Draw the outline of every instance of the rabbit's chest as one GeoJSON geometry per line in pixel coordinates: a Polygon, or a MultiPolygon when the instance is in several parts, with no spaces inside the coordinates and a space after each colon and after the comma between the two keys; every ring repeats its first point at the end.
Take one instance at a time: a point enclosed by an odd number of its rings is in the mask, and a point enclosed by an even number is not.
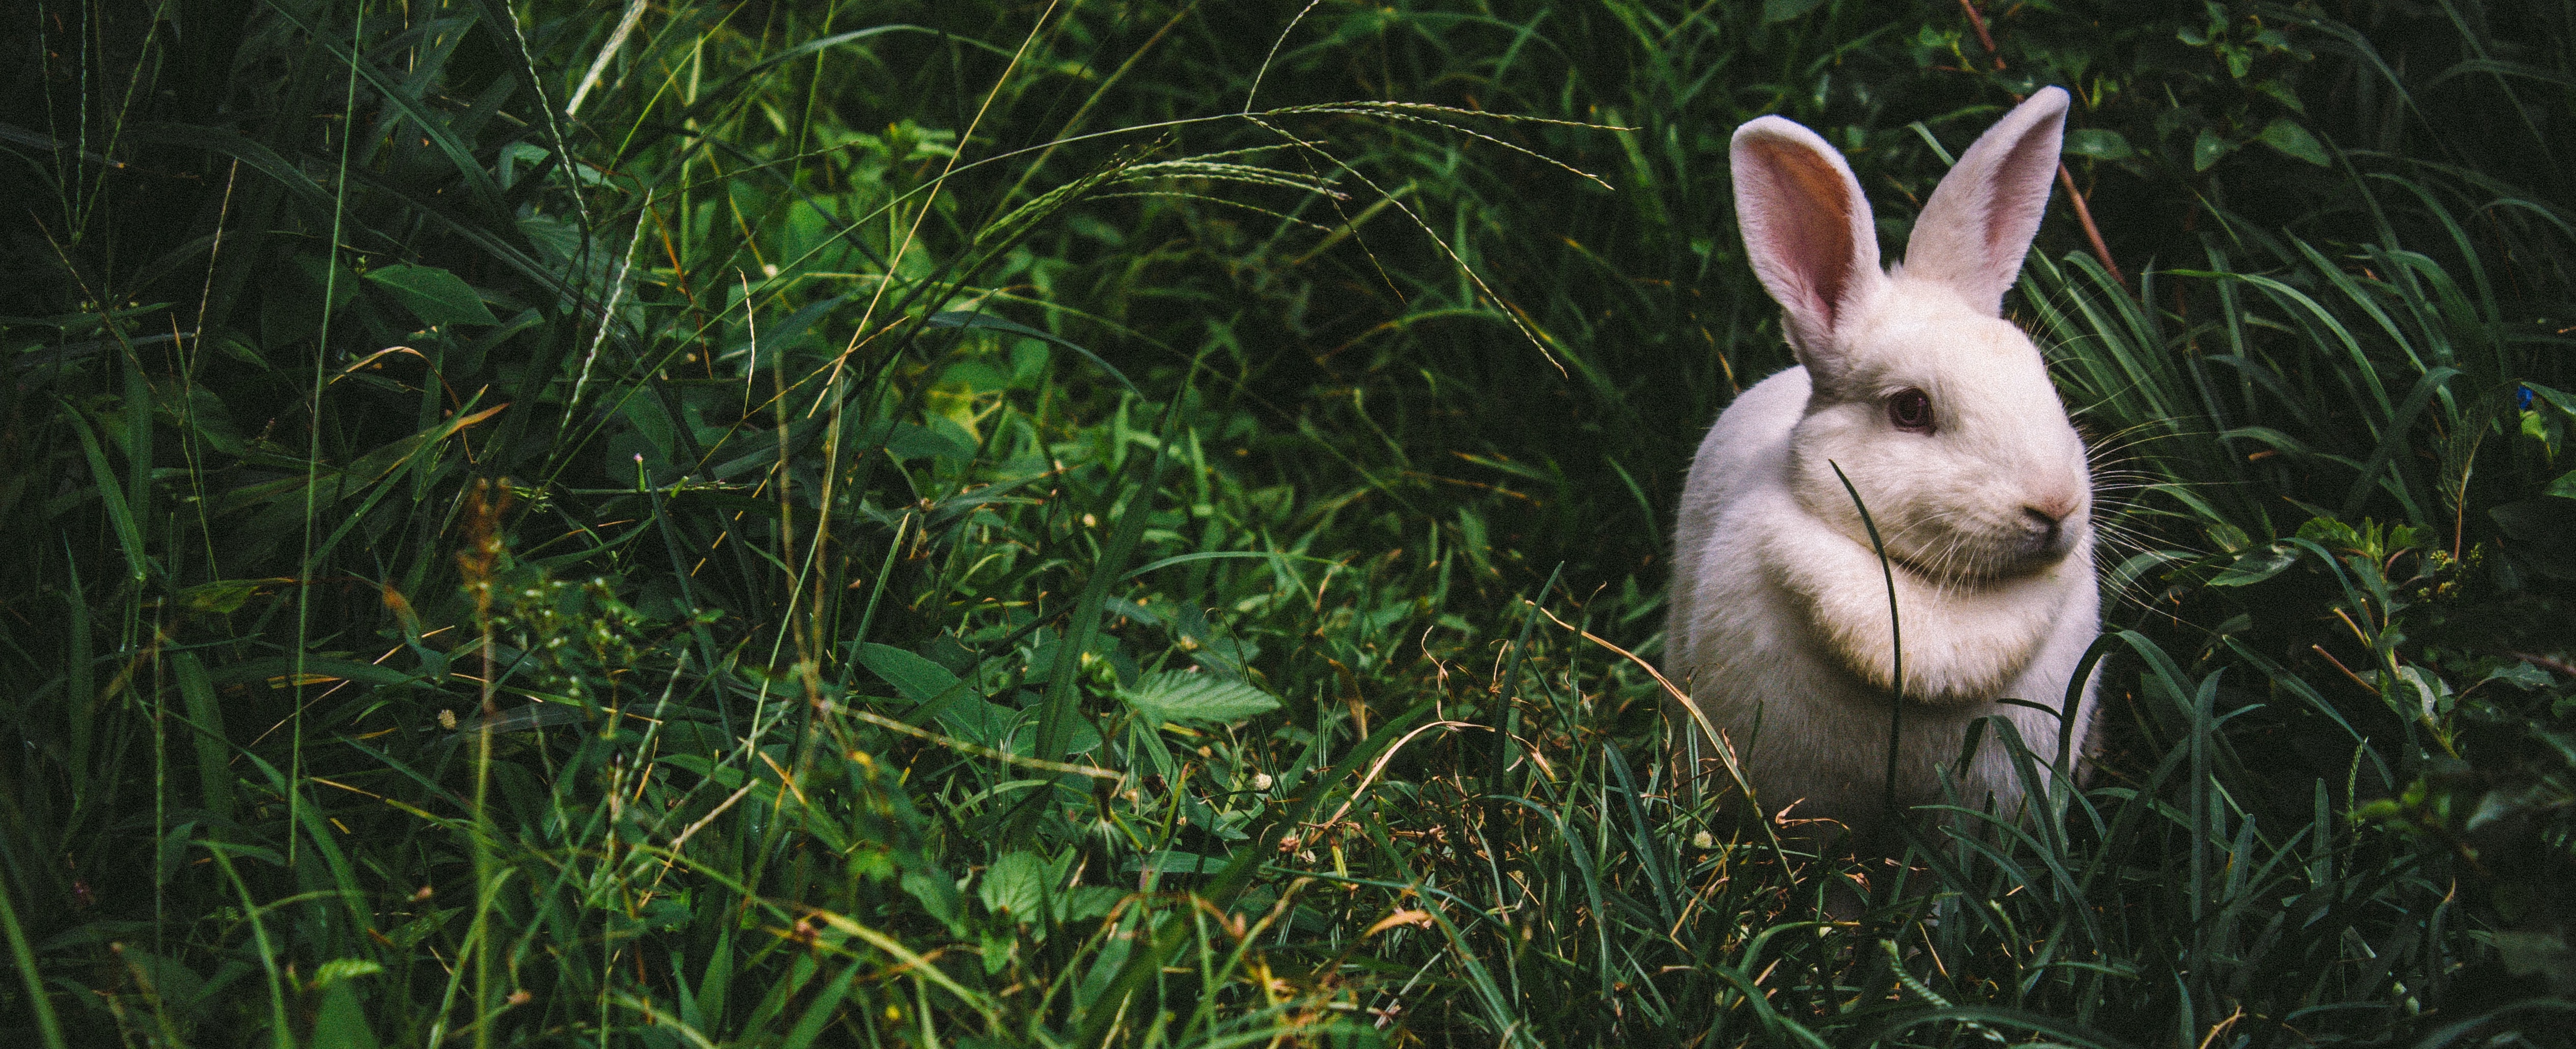
{"type": "MultiPolygon", "coordinates": [[[[1927,579],[1900,565],[1883,566],[1876,553],[1823,528],[1776,533],[1764,559],[1773,583],[1798,613],[1814,653],[1852,675],[1874,692],[1884,694],[1894,683],[1901,657],[1906,699],[1940,705],[1988,701],[2004,695],[2032,663],[2070,607],[2073,580],[2065,565],[2036,575],[1971,586],[1927,579]],[[1895,591],[1891,617],[1890,583],[1895,591]]],[[[2089,555],[2069,562],[2089,564],[2089,555]]]]}

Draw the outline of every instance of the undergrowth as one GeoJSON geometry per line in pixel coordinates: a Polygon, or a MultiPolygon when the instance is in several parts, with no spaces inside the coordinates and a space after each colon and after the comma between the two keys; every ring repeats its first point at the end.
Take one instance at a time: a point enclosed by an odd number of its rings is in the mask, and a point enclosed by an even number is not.
{"type": "Polygon", "coordinates": [[[2566,1045],[2576,1024],[2576,607],[2571,189],[2576,20],[2553,4],[1334,3],[174,3],[45,5],[0,19],[0,233],[1,460],[0,659],[13,756],[0,774],[0,912],[15,975],[0,982],[0,1035],[13,1045],[1544,1045],[2566,1045]],[[2106,513],[2105,734],[2088,760],[2018,739],[2026,769],[2080,759],[2028,821],[1916,841],[1904,864],[1820,860],[1671,780],[1659,654],[1666,532],[1690,448],[1733,393],[1788,361],[1731,221],[1724,136],[1755,114],[1787,113],[1847,151],[1895,239],[1950,157],[2018,96],[2049,82],[2075,92],[2067,174],[2015,301],[2094,444],[2106,513]]]}

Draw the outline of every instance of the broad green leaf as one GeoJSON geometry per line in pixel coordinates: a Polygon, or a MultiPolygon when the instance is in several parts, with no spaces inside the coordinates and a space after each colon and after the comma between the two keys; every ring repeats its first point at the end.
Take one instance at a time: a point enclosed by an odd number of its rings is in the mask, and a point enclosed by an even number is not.
{"type": "Polygon", "coordinates": [[[978,895],[988,909],[1021,922],[1032,920],[1043,913],[1050,873],[1048,864],[1034,852],[1016,851],[1002,856],[987,869],[978,888],[978,895]]]}
{"type": "Polygon", "coordinates": [[[2066,131],[2063,153],[2105,160],[2123,160],[2135,155],[2135,151],[2125,137],[2117,131],[2093,128],[2079,128],[2066,131]]]}
{"type": "MultiPolygon", "coordinates": [[[[387,938],[397,950],[407,951],[438,932],[451,920],[464,912],[464,908],[454,907],[431,910],[387,932],[387,938]]],[[[658,905],[668,905],[671,898],[665,897],[653,902],[658,905]]]]}
{"type": "Polygon", "coordinates": [[[127,943],[117,955],[138,976],[149,981],[155,994],[165,1006],[176,1008],[183,1015],[191,1013],[199,1007],[208,989],[208,980],[179,960],[158,955],[138,944],[127,943]]]}
{"type": "Polygon", "coordinates": [[[2251,544],[2250,537],[2240,528],[2224,521],[2214,521],[2204,524],[2204,531],[2213,543],[2222,551],[2232,553],[2239,552],[2251,544]]]}
{"type": "Polygon", "coordinates": [[[2576,417],[2576,396],[2554,388],[2533,382],[2523,382],[2520,387],[2531,392],[2534,399],[2548,402],[2562,412],[2576,417]]]}
{"type": "Polygon", "coordinates": [[[2218,49],[2228,66],[2232,78],[2242,80],[2251,72],[2252,51],[2239,46],[2222,44],[2218,49]]]}
{"type": "Polygon", "coordinates": [[[959,678],[946,668],[918,654],[891,646],[870,642],[859,647],[858,659],[861,664],[896,688],[905,700],[918,704],[938,697],[957,685],[959,678]]]}
{"type": "Polygon", "coordinates": [[[171,657],[175,676],[193,730],[191,737],[198,762],[200,804],[220,821],[229,823],[233,815],[235,779],[229,768],[230,753],[216,687],[195,652],[182,650],[171,657]]]}
{"type": "Polygon", "coordinates": [[[1764,0],[1762,20],[1766,25],[1796,18],[1808,13],[1821,4],[1822,0],[1764,0]]]}
{"type": "Polygon", "coordinates": [[[937,458],[958,462],[971,462],[976,452],[976,445],[959,431],[951,420],[939,417],[940,422],[949,422],[947,429],[906,423],[897,425],[885,440],[885,448],[899,459],[937,458]]]}
{"type": "MultiPolygon", "coordinates": [[[[2576,973],[2576,950],[2572,950],[2565,936],[2546,930],[2534,931],[2508,930],[2490,933],[2485,937],[2495,948],[2507,972],[2519,977],[2544,972],[2563,981],[2576,973]]],[[[2473,818],[2470,825],[2473,830],[2478,821],[2473,818]]]]}
{"type": "Polygon", "coordinates": [[[2576,498],[2576,471],[2571,471],[2553,481],[2543,489],[2543,494],[2549,496],[2576,498]]]}
{"type": "Polygon", "coordinates": [[[861,664],[894,686],[903,699],[913,705],[904,717],[922,725],[934,720],[951,734],[970,742],[1016,752],[1025,751],[1012,734],[1020,719],[1015,711],[985,699],[946,668],[915,653],[875,643],[863,644],[858,657],[861,664]]]}
{"type": "Polygon", "coordinates": [[[1056,919],[1061,922],[1081,921],[1104,916],[1110,913],[1125,895],[1120,889],[1097,885],[1079,885],[1052,895],[1056,919]]]}
{"type": "Polygon", "coordinates": [[[2544,496],[2521,500],[2490,508],[2487,513],[2511,542],[2507,545],[2532,567],[2554,578],[2576,580],[2576,556],[2567,551],[2576,550],[2576,502],[2544,496]]]}
{"type": "Polygon", "coordinates": [[[2209,129],[2201,129],[2193,144],[2193,166],[2195,171],[2205,171],[2238,147],[2237,143],[2231,142],[2209,129]]]}
{"type": "Polygon", "coordinates": [[[223,454],[237,456],[244,453],[244,439],[230,418],[227,406],[207,387],[189,382],[158,383],[152,391],[155,416],[164,423],[183,433],[191,433],[208,446],[223,454]]]}
{"type": "Polygon", "coordinates": [[[204,150],[234,158],[288,190],[305,208],[308,215],[327,218],[333,210],[332,195],[291,161],[257,141],[233,131],[217,127],[177,123],[147,122],[127,125],[123,133],[130,141],[204,150]]]}
{"type": "Polygon", "coordinates": [[[2363,544],[2364,540],[2361,532],[2352,526],[2329,517],[2317,517],[2301,524],[2296,533],[2298,538],[2309,540],[2332,549],[2359,549],[2363,544]]]}
{"type": "Polygon", "coordinates": [[[1244,720],[1277,708],[1278,701],[1245,682],[1190,672],[1164,672],[1150,675],[1132,689],[1122,691],[1121,698],[1141,716],[1153,723],[1222,724],[1244,720]]]}
{"type": "Polygon", "coordinates": [[[1016,710],[961,691],[930,710],[938,722],[950,733],[966,741],[1022,754],[1029,753],[1029,745],[1033,740],[1034,726],[1016,710]]]}
{"type": "MultiPolygon", "coordinates": [[[[399,686],[419,680],[417,675],[395,667],[321,655],[307,655],[299,664],[308,684],[341,680],[376,686],[399,686]]],[[[275,656],[224,664],[208,676],[212,685],[224,687],[264,680],[274,687],[291,687],[291,676],[300,669],[294,656],[275,656]]]]}
{"type": "Polygon", "coordinates": [[[452,416],[437,425],[410,436],[390,441],[352,460],[342,472],[347,484],[367,485],[382,480],[426,449],[432,449],[457,431],[477,425],[510,406],[502,404],[462,416],[452,416]]]}
{"type": "Polygon", "coordinates": [[[2460,62],[2450,67],[2423,84],[2419,90],[2425,90],[2456,77],[2483,74],[2499,77],[2510,76],[2535,80],[2562,88],[2576,88],[2576,77],[2540,66],[2490,58],[2480,58],[2460,62]]]}
{"type": "Polygon", "coordinates": [[[1181,850],[1165,849],[1146,855],[1128,857],[1120,869],[1128,873],[1143,873],[1149,871],[1162,874],[1204,874],[1215,873],[1223,868],[1231,857],[1224,855],[1207,855],[1181,850]]]}
{"type": "Polygon", "coordinates": [[[132,579],[138,582],[147,578],[154,566],[144,542],[143,533],[129,511],[128,504],[106,457],[89,424],[78,411],[67,408],[61,417],[69,421],[85,455],[101,501],[127,561],[132,579]]]}
{"type": "Polygon", "coordinates": [[[2554,681],[2548,672],[2528,662],[2517,661],[2495,668],[2487,673],[2481,681],[2501,681],[2523,691],[2549,687],[2554,681]]]}
{"type": "Polygon", "coordinates": [[[981,312],[949,311],[933,315],[924,322],[927,326],[994,330],[1037,339],[1073,350],[1104,370],[1109,376],[1131,392],[1140,392],[1123,373],[1089,349],[1049,333],[981,312]]]}
{"type": "Polygon", "coordinates": [[[2296,549],[2276,544],[2265,548],[2246,552],[2210,581],[2209,586],[2244,586],[2262,581],[2280,573],[2298,560],[2299,554],[2296,549]]]}
{"type": "Polygon", "coordinates": [[[491,325],[499,323],[468,283],[447,270],[419,265],[399,264],[370,270],[365,277],[388,290],[427,327],[455,324],[491,325]]]}
{"type": "Polygon", "coordinates": [[[338,317],[358,294],[361,278],[347,266],[328,262],[317,256],[297,255],[288,266],[277,267],[260,277],[262,307],[259,322],[260,342],[272,347],[315,337],[326,315],[338,317]]]}
{"type": "MultiPolygon", "coordinates": [[[[328,984],[315,1023],[312,1045],[337,1049],[374,1049],[381,1044],[367,1024],[363,1007],[353,984],[342,980],[328,984]]],[[[332,962],[325,965],[345,964],[341,962],[332,962]]]]}
{"type": "Polygon", "coordinates": [[[2318,166],[2331,166],[2331,160],[2322,146],[2311,133],[2288,117],[2280,117],[2270,122],[2258,136],[2264,144],[2284,154],[2318,166]]]}
{"type": "Polygon", "coordinates": [[[227,857],[252,859],[276,868],[284,868],[288,865],[285,856],[275,849],[263,846],[230,842],[209,838],[198,840],[193,844],[211,853],[220,853],[227,857]]]}
{"type": "Polygon", "coordinates": [[[740,788],[744,777],[740,768],[727,764],[719,764],[704,755],[692,754],[675,754],[658,758],[655,763],[672,765],[707,778],[723,788],[731,789],[740,788]]]}
{"type": "Polygon", "coordinates": [[[903,873],[898,884],[922,906],[930,916],[947,926],[954,935],[964,935],[965,926],[958,912],[958,896],[956,888],[945,876],[918,871],[903,873]]]}
{"type": "Polygon", "coordinates": [[[2306,112],[2303,101],[2289,84],[2277,79],[2268,79],[2252,85],[2255,89],[2281,102],[2291,110],[2302,114],[2306,112]]]}

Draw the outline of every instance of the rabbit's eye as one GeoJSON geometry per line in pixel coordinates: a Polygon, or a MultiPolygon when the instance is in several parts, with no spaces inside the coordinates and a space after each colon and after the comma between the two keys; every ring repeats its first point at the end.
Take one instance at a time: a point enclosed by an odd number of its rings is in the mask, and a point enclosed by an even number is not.
{"type": "Polygon", "coordinates": [[[1929,433],[1933,427],[1933,413],[1928,395],[1918,388],[1907,388],[1890,396],[1886,401],[1888,418],[1893,425],[1902,430],[1929,433]]]}

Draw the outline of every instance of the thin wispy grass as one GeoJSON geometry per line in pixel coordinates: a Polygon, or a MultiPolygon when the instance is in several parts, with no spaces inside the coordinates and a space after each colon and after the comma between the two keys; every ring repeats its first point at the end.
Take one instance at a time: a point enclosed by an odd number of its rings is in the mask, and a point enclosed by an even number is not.
{"type": "Polygon", "coordinates": [[[1990,48],[1955,4],[504,5],[281,3],[241,11],[80,3],[0,24],[23,88],[0,98],[0,181],[27,207],[0,259],[0,347],[9,368],[0,517],[29,542],[0,568],[12,764],[0,777],[0,912],[19,980],[0,982],[0,1033],[29,1044],[1110,1045],[2556,1044],[2571,999],[2567,604],[2570,222],[2562,172],[2526,148],[2567,130],[2570,25],[2543,7],[1978,11],[1990,48]],[[2080,95],[2069,171],[2125,281],[2054,218],[2017,302],[2096,442],[2111,613],[2099,746],[2007,737],[2033,811],[1989,814],[1962,797],[1895,862],[1799,855],[1789,798],[1754,813],[1673,776],[1672,749],[1726,744],[1674,717],[1657,656],[1667,520],[1691,446],[1734,391],[1788,361],[1728,218],[1724,132],[1774,110],[1826,131],[1872,183],[1919,196],[1984,112],[2046,80],[2080,95]]]}

